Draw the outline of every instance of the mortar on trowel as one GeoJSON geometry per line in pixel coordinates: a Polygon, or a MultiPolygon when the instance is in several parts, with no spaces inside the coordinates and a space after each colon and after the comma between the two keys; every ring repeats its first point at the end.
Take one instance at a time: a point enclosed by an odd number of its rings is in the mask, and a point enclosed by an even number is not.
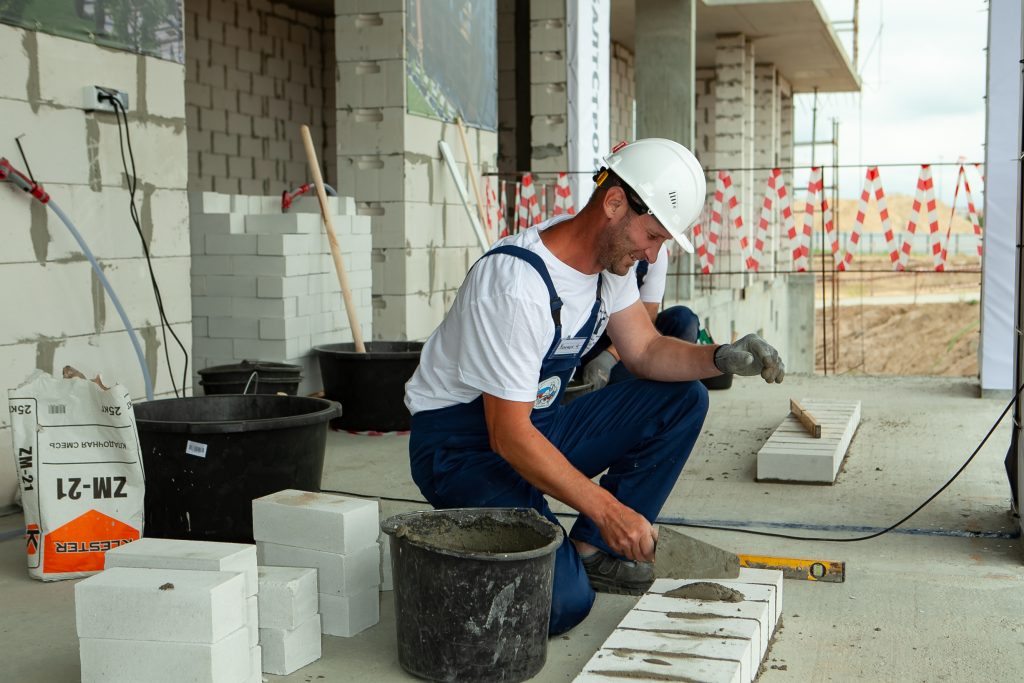
{"type": "Polygon", "coordinates": [[[733,579],[739,576],[740,564],[737,556],[708,543],[693,538],[661,524],[658,528],[654,566],[655,578],[698,579],[733,579]]]}

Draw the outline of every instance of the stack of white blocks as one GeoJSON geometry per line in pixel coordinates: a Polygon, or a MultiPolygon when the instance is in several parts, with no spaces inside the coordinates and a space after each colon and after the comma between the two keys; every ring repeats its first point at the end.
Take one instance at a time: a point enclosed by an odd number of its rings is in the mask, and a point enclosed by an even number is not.
{"type": "Polygon", "coordinates": [[[317,569],[320,619],[323,634],[347,637],[352,636],[379,622],[380,549],[377,541],[379,533],[379,510],[377,501],[295,490],[284,490],[253,501],[253,526],[260,566],[311,567],[317,569]]]}
{"type": "Polygon", "coordinates": [[[261,599],[259,603],[260,641],[264,653],[263,668],[268,674],[287,675],[320,658],[322,652],[321,637],[321,621],[318,611],[317,570],[310,568],[276,567],[258,567],[261,599]]]}
{"type": "Polygon", "coordinates": [[[106,553],[106,570],[75,585],[76,613],[83,681],[126,682],[143,680],[154,683],[186,680],[215,683],[257,683],[262,681],[258,623],[256,556],[253,545],[144,538],[106,553]]]}
{"type": "MultiPolygon", "coordinates": [[[[304,378],[297,391],[302,395],[320,390],[319,369],[311,350],[316,345],[348,341],[352,338],[329,245],[322,226],[317,199],[307,196],[298,199],[286,214],[281,212],[279,197],[254,197],[198,192],[189,193],[192,260],[191,277],[194,367],[198,369],[248,360],[281,361],[302,367],[304,378]]],[[[370,337],[372,281],[370,217],[357,215],[352,197],[328,198],[333,225],[342,253],[353,300],[366,339],[370,337]]]]}

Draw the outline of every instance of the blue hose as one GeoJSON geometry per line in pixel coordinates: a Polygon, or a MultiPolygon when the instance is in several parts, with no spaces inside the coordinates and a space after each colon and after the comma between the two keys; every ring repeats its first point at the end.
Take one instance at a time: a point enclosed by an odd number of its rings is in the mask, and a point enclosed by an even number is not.
{"type": "MultiPolygon", "coordinates": [[[[71,233],[89,261],[117,311],[127,331],[139,362],[143,377],[147,399],[152,401],[154,397],[152,381],[143,351],[135,331],[120,301],[84,239],[69,218],[51,198],[46,204],[50,207],[71,233]]],[[[27,183],[17,173],[13,173],[8,178],[21,189],[31,193],[33,187],[27,183]]]]}

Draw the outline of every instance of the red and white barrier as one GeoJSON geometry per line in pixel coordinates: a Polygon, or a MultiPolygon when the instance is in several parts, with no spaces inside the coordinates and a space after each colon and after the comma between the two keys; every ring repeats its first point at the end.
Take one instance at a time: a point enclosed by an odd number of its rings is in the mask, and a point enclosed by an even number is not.
{"type": "Polygon", "coordinates": [[[851,246],[859,244],[865,221],[868,202],[873,191],[875,195],[877,208],[882,222],[882,227],[888,244],[892,247],[893,243],[893,233],[891,227],[891,220],[887,208],[886,198],[877,167],[868,167],[858,204],[858,210],[850,237],[843,257],[837,266],[838,270],[845,271],[852,262],[851,246]]]}
{"type": "Polygon", "coordinates": [[[500,183],[500,189],[498,203],[496,224],[499,228],[499,238],[507,236],[509,232],[507,221],[507,181],[503,180],[500,183]]]}
{"type": "Polygon", "coordinates": [[[519,213],[517,225],[519,230],[524,230],[532,226],[542,222],[541,214],[535,185],[533,179],[532,174],[527,173],[522,176],[521,190],[518,209],[519,213]]]}
{"type": "Polygon", "coordinates": [[[805,211],[802,231],[798,233],[796,226],[792,225],[788,231],[788,235],[790,239],[793,266],[797,272],[806,272],[809,264],[809,250],[813,228],[815,206],[817,198],[823,187],[821,167],[813,167],[811,171],[805,201],[805,211]]]}
{"type": "Polygon", "coordinates": [[[554,189],[554,206],[552,214],[554,216],[560,215],[564,213],[575,214],[575,212],[568,175],[567,173],[561,172],[558,176],[554,189]]]}
{"type": "MultiPolygon", "coordinates": [[[[744,263],[749,267],[750,259],[750,240],[744,229],[744,225],[740,208],[730,174],[725,171],[719,171],[717,176],[711,212],[711,223],[721,229],[723,222],[723,201],[728,211],[730,221],[740,235],[739,240],[744,263]]],[[[711,229],[716,232],[715,228],[711,229]]]]}
{"type": "Polygon", "coordinates": [[[714,267],[715,259],[719,238],[715,224],[710,219],[710,209],[706,203],[698,220],[693,227],[694,245],[698,258],[698,262],[702,273],[707,274],[711,273],[714,267]]]}
{"type": "Polygon", "coordinates": [[[950,223],[947,229],[941,255],[942,264],[947,263],[948,253],[948,246],[951,234],[953,218],[962,178],[967,203],[968,215],[975,235],[978,239],[977,249],[978,257],[982,256],[982,232],[965,167],[961,165],[958,171],[955,191],[951,209],[950,223]]]}
{"type": "Polygon", "coordinates": [[[922,206],[926,207],[930,233],[930,241],[936,270],[942,270],[941,251],[937,213],[931,171],[929,165],[924,164],[921,168],[916,191],[903,241],[895,268],[899,271],[904,271],[911,249],[911,242],[918,226],[916,220],[919,216],[922,206]]]}
{"type": "Polygon", "coordinates": [[[520,217],[522,212],[521,191],[521,183],[517,180],[515,187],[513,220],[511,228],[511,232],[514,233],[518,232],[520,228],[520,217]]]}
{"type": "Polygon", "coordinates": [[[784,229],[788,233],[793,227],[794,221],[789,197],[784,177],[780,168],[772,169],[768,177],[759,221],[752,254],[747,263],[748,270],[758,271],[764,258],[764,246],[767,240],[774,202],[778,201],[782,216],[784,229]]]}

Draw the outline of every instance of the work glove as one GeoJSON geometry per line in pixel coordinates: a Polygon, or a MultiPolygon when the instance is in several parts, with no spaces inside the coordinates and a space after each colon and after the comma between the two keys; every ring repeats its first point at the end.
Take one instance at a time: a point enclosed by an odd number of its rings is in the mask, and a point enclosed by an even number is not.
{"type": "Polygon", "coordinates": [[[587,364],[583,370],[583,381],[592,385],[592,391],[596,391],[606,386],[610,378],[611,369],[619,362],[609,351],[605,350],[587,364]]]}
{"type": "Polygon", "coordinates": [[[785,373],[785,367],[776,350],[756,334],[748,334],[732,344],[725,344],[718,347],[714,354],[714,364],[721,372],[747,376],[759,375],[768,383],[782,383],[785,373]]]}

